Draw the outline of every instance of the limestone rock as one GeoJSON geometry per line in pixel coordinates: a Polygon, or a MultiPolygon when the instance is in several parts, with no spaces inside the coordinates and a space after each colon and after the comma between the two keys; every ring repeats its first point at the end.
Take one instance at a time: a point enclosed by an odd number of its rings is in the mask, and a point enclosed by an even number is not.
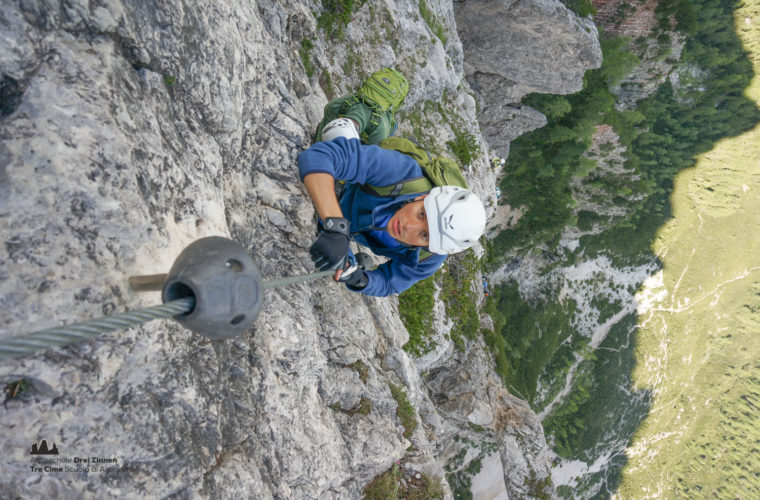
{"type": "Polygon", "coordinates": [[[481,126],[492,148],[502,157],[508,156],[509,141],[524,133],[544,125],[546,120],[537,112],[519,104],[524,96],[530,93],[569,94],[581,90],[584,70],[600,67],[602,59],[596,28],[591,20],[578,17],[557,0],[469,0],[454,3],[457,27],[464,49],[464,71],[468,81],[480,100],[480,114],[481,126]]]}
{"type": "MultiPolygon", "coordinates": [[[[543,91],[578,89],[583,68],[595,65],[594,31],[550,1],[500,7],[487,21],[531,28],[524,35],[499,39],[521,56],[489,74],[479,53],[463,50],[458,34],[484,29],[450,1],[426,1],[434,16],[424,19],[415,0],[372,2],[356,11],[342,39],[326,40],[313,15],[315,2],[275,0],[201,2],[12,0],[0,11],[0,180],[0,323],[3,337],[159,303],[158,293],[135,294],[127,285],[128,276],[166,272],[185,245],[205,235],[228,236],[246,247],[266,280],[313,272],[307,251],[315,232],[313,208],[297,176],[296,157],[309,144],[327,98],[351,91],[370,71],[394,64],[410,77],[409,110],[446,98],[449,111],[486,152],[494,136],[481,134],[465,73],[482,88],[487,75],[513,81],[505,87],[515,104],[525,91],[538,91],[536,79],[553,81],[543,91]],[[547,47],[556,45],[564,60],[578,59],[577,67],[539,78],[538,60],[549,66],[547,47]],[[300,52],[306,39],[314,42],[308,57],[316,71],[309,76],[300,52]]],[[[0,413],[4,425],[0,487],[6,496],[27,498],[222,497],[293,498],[359,498],[364,487],[398,460],[441,479],[463,437],[483,444],[489,468],[501,460],[505,487],[511,498],[534,495],[525,485],[529,478],[548,478],[544,437],[535,415],[500,385],[481,346],[463,354],[447,349],[420,370],[401,348],[408,339],[393,299],[364,298],[326,279],[267,290],[257,322],[243,338],[211,342],[166,319],[1,364],[0,384],[9,389],[0,413]],[[30,446],[42,439],[56,443],[61,458],[92,457],[108,460],[103,469],[48,472],[31,469],[30,446]],[[403,386],[417,410],[418,429],[406,440],[388,383],[403,386]]],[[[494,176],[483,153],[465,168],[469,183],[486,199],[494,199],[494,176]]],[[[443,146],[453,135],[451,123],[439,121],[433,130],[443,146]]],[[[515,105],[515,122],[538,123],[536,112],[515,105]]],[[[452,498],[447,481],[443,482],[445,498],[452,498]]]]}
{"type": "Polygon", "coordinates": [[[655,11],[658,5],[657,0],[649,0],[637,3],[626,2],[622,0],[607,0],[595,4],[594,22],[607,34],[625,37],[630,41],[622,48],[634,54],[639,62],[610,89],[617,97],[615,107],[619,110],[629,110],[635,108],[638,102],[652,95],[672,72],[685,46],[685,36],[675,31],[665,30],[659,25],[655,11]]]}
{"type": "Polygon", "coordinates": [[[452,486],[470,483],[473,491],[489,492],[497,497],[503,493],[510,498],[534,498],[550,495],[552,491],[550,480],[545,479],[551,474],[546,449],[540,420],[525,402],[510,395],[491,368],[492,363],[481,342],[476,342],[463,353],[458,353],[446,363],[430,371],[425,379],[427,388],[441,415],[449,425],[448,432],[437,434],[452,486]],[[487,475],[476,473],[486,466],[491,473],[487,475]],[[497,455],[501,461],[494,460],[497,455]],[[493,471],[499,471],[494,477],[493,471]]]}

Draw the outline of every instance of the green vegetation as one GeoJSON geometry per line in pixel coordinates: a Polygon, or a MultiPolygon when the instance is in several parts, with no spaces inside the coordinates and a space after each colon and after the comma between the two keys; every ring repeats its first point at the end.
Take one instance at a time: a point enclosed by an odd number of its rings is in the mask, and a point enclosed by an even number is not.
{"type": "Polygon", "coordinates": [[[11,400],[20,398],[31,388],[31,384],[27,380],[22,378],[7,384],[4,388],[5,396],[5,402],[11,400]]]}
{"type": "MultiPolygon", "coordinates": [[[[696,14],[696,10],[702,2],[694,2],[691,0],[662,0],[658,2],[656,11],[661,29],[666,30],[670,29],[671,19],[676,21],[678,30],[684,33],[693,34],[696,30],[698,24],[698,20],[696,14]]],[[[730,3],[727,7],[731,8],[730,3]]]]}
{"type": "Polygon", "coordinates": [[[475,445],[468,439],[455,436],[455,442],[463,441],[464,446],[446,463],[445,470],[447,471],[446,478],[452,491],[453,495],[456,500],[472,500],[473,497],[471,491],[472,476],[476,475],[480,471],[482,463],[482,457],[480,454],[472,458],[468,464],[464,467],[464,461],[469,449],[475,445]]]}
{"type": "Polygon", "coordinates": [[[403,321],[409,333],[410,338],[403,348],[409,354],[420,356],[433,349],[434,343],[430,337],[433,327],[433,311],[436,278],[440,287],[439,298],[444,304],[448,318],[454,323],[449,335],[457,348],[464,349],[466,339],[475,340],[480,329],[478,311],[476,305],[478,293],[472,290],[472,283],[480,277],[480,262],[471,249],[467,251],[449,256],[442,271],[416,284],[406,291],[399,295],[399,310],[403,321]]]}
{"type": "MultiPolygon", "coordinates": [[[[760,239],[740,235],[756,234],[760,223],[760,202],[756,191],[760,177],[756,162],[760,155],[760,127],[722,142],[698,159],[695,168],[681,172],[675,180],[672,198],[672,217],[657,233],[653,248],[663,259],[662,284],[644,293],[664,292],[664,301],[641,315],[636,356],[640,361],[633,372],[636,385],[655,392],[650,412],[634,437],[619,490],[622,498],[641,496],[643,489],[669,491],[678,498],[756,498],[760,489],[760,433],[756,424],[760,401],[760,365],[757,354],[757,334],[760,330],[760,239]],[[658,357],[658,367],[644,360],[658,357]]],[[[746,24],[745,19],[760,19],[760,1],[743,2],[735,14],[737,31],[753,54],[756,74],[745,95],[760,104],[760,32],[746,24]]],[[[698,10],[698,18],[702,23],[702,11],[698,10]]]]}
{"type": "MultiPolygon", "coordinates": [[[[649,390],[631,391],[632,384],[631,373],[635,364],[633,353],[636,347],[635,338],[637,318],[633,313],[616,324],[594,354],[594,359],[581,363],[574,379],[574,389],[569,399],[543,421],[545,432],[554,437],[554,449],[562,458],[591,460],[595,458],[583,452],[609,440],[612,434],[631,436],[648,412],[650,401],[649,390]]],[[[613,491],[619,480],[619,469],[625,462],[625,455],[610,458],[618,470],[606,478],[608,488],[613,491]]]]}
{"type": "Polygon", "coordinates": [[[314,15],[317,19],[317,28],[325,31],[326,39],[335,39],[342,40],[345,34],[344,30],[352,18],[353,13],[365,4],[368,0],[322,0],[322,12],[314,15]]]}
{"type": "Polygon", "coordinates": [[[566,6],[569,9],[577,14],[582,17],[593,15],[596,11],[593,5],[591,0],[564,0],[563,2],[566,6]]]}
{"type": "MultiPolygon", "coordinates": [[[[637,8],[637,5],[632,3],[622,3],[617,6],[614,17],[611,21],[611,24],[616,25],[620,23],[624,20],[630,15],[636,12],[637,8]]],[[[666,27],[662,29],[667,29],[666,27]]]]}
{"type": "Polygon", "coordinates": [[[420,356],[430,351],[435,346],[429,337],[433,327],[433,314],[435,287],[435,275],[417,283],[399,295],[399,312],[409,334],[409,340],[403,347],[404,351],[415,356],[420,356]]]}
{"type": "Polygon", "coordinates": [[[516,282],[511,282],[493,290],[486,309],[493,317],[495,332],[485,337],[492,351],[496,351],[498,346],[504,346],[503,352],[495,356],[499,373],[503,376],[507,387],[530,402],[534,401],[539,377],[545,370],[550,381],[562,378],[574,359],[574,353],[582,349],[587,342],[586,338],[578,334],[571,326],[571,320],[576,308],[575,302],[570,300],[562,302],[556,301],[537,304],[531,304],[522,300],[516,282]]]}
{"type": "Polygon", "coordinates": [[[364,500],[394,500],[399,498],[400,482],[401,477],[398,465],[394,464],[389,470],[377,477],[368,485],[364,489],[364,500]]]}
{"type": "MultiPolygon", "coordinates": [[[[503,380],[507,380],[512,369],[511,365],[506,355],[507,346],[503,336],[497,331],[487,329],[483,329],[482,332],[485,342],[494,358],[495,365],[494,370],[503,380]]],[[[489,296],[486,306],[486,312],[493,317],[496,313],[491,309],[495,309],[496,302],[489,296]]]]}
{"type": "Polygon", "coordinates": [[[359,403],[356,407],[348,409],[344,409],[338,401],[329,406],[335,413],[339,412],[344,413],[348,415],[355,415],[357,414],[366,415],[370,413],[372,408],[372,403],[366,397],[361,397],[359,403]]]}
{"type": "Polygon", "coordinates": [[[585,428],[586,423],[580,414],[579,408],[590,406],[586,404],[590,397],[587,387],[595,383],[592,376],[593,362],[584,362],[577,368],[573,381],[574,385],[572,393],[557,410],[553,411],[549,417],[542,422],[546,433],[554,437],[554,451],[563,458],[570,458],[574,456],[574,445],[579,441],[581,433],[585,428]]]}
{"type": "Polygon", "coordinates": [[[754,497],[760,489],[760,459],[756,449],[760,436],[755,424],[760,403],[760,365],[757,361],[757,333],[760,329],[760,244],[756,238],[748,238],[740,245],[735,244],[735,235],[754,231],[760,223],[760,202],[743,193],[742,185],[757,177],[756,159],[760,153],[760,134],[756,129],[746,135],[723,143],[699,161],[696,168],[679,175],[672,200],[674,217],[658,234],[656,249],[666,251],[663,273],[668,305],[676,306],[674,310],[653,310],[641,317],[639,360],[658,356],[662,362],[657,371],[647,364],[640,364],[634,373],[636,383],[643,388],[658,390],[650,413],[634,439],[633,446],[646,444],[652,455],[632,454],[630,469],[624,469],[621,490],[634,497],[647,485],[663,485],[682,497],[700,496],[705,492],[714,492],[718,498],[754,497]],[[670,430],[669,436],[660,440],[653,439],[665,429],[670,430]],[[669,348],[663,353],[660,345],[665,338],[669,348]]]}
{"type": "Polygon", "coordinates": [[[420,472],[419,480],[413,475],[404,478],[401,469],[398,464],[394,464],[391,468],[373,480],[364,490],[364,500],[430,500],[443,498],[443,490],[440,479],[428,475],[420,472]]]}
{"type": "Polygon", "coordinates": [[[346,57],[346,60],[342,67],[344,73],[349,74],[355,71],[359,67],[361,62],[359,56],[354,52],[349,49],[348,54],[346,57]]]}
{"type": "Polygon", "coordinates": [[[415,409],[410,402],[405,390],[401,387],[391,383],[388,383],[392,396],[398,403],[396,413],[400,420],[405,430],[403,434],[405,438],[409,439],[417,426],[416,413],[415,409]]]}
{"type": "Polygon", "coordinates": [[[705,76],[701,86],[688,91],[681,97],[668,82],[663,84],[654,95],[640,103],[633,123],[621,115],[610,121],[622,138],[630,138],[630,153],[627,165],[640,173],[650,195],[639,203],[630,219],[616,225],[599,237],[587,237],[580,243],[590,252],[612,252],[632,260],[644,254],[651,255],[650,249],[657,231],[670,215],[669,197],[673,187],[673,179],[678,172],[693,165],[695,156],[711,149],[717,140],[744,132],[760,120],[758,110],[742,93],[749,83],[752,75],[751,65],[734,31],[731,4],[714,0],[681,0],[661,3],[660,16],[673,12],[685,14],[686,18],[677,18],[679,24],[693,30],[694,35],[687,40],[680,66],[700,68],[705,76]],[[696,23],[691,20],[692,15],[696,16],[696,23]]]}
{"type": "MultiPolygon", "coordinates": [[[[498,447],[495,442],[488,440],[482,441],[478,444],[466,437],[457,434],[454,438],[454,442],[460,444],[460,448],[456,454],[448,460],[445,466],[446,474],[446,478],[455,499],[473,499],[471,490],[472,478],[480,472],[482,467],[482,460],[487,456],[497,451],[498,447]],[[471,458],[466,464],[465,460],[469,454],[471,458]],[[474,456],[469,452],[478,451],[474,456]]],[[[479,434],[484,434],[490,431],[486,428],[478,426],[470,426],[479,434]]]]}
{"type": "Polygon", "coordinates": [[[369,370],[365,363],[362,360],[358,360],[348,366],[356,371],[359,375],[360,379],[365,384],[369,375],[369,370]]]}
{"type": "MultiPolygon", "coordinates": [[[[597,124],[610,123],[630,150],[627,167],[635,169],[643,178],[628,188],[634,192],[650,194],[638,203],[630,220],[622,221],[600,235],[583,237],[581,244],[587,254],[610,251],[629,260],[651,254],[649,249],[655,233],[669,213],[668,198],[674,174],[692,163],[694,151],[704,151],[721,136],[746,129],[758,119],[757,109],[740,94],[751,74],[748,62],[725,18],[730,12],[720,9],[717,0],[700,2],[700,29],[684,50],[684,63],[697,64],[706,71],[705,92],[694,91],[688,104],[677,101],[669,82],[664,83],[656,94],[642,103],[636,111],[619,112],[613,108],[615,98],[608,89],[636,63],[636,57],[622,49],[625,39],[602,39],[604,62],[600,69],[587,72],[582,92],[571,96],[528,96],[524,101],[548,115],[548,125],[515,140],[507,163],[507,174],[500,185],[511,205],[524,205],[528,210],[517,226],[498,235],[488,255],[489,263],[493,264],[516,247],[523,247],[542,243],[554,248],[564,226],[573,220],[569,181],[574,175],[587,176],[601,187],[618,189],[606,179],[593,179],[593,166],[582,156],[590,143],[591,134],[597,124]],[[716,45],[708,50],[707,40],[716,45]]],[[[602,220],[597,215],[585,212],[574,221],[587,227],[602,220]]]]}
{"type": "Polygon", "coordinates": [[[493,319],[494,330],[482,329],[483,337],[494,359],[494,370],[506,383],[513,369],[508,357],[507,356],[507,342],[501,333],[507,323],[507,317],[499,311],[499,304],[501,301],[501,290],[497,287],[492,287],[491,293],[486,300],[485,311],[493,319]]]}
{"type": "MultiPolygon", "coordinates": [[[[637,63],[636,57],[622,49],[626,39],[616,38],[601,40],[604,61],[601,68],[585,73],[583,91],[570,96],[559,96],[532,94],[522,101],[547,115],[547,126],[519,137],[510,144],[510,153],[505,166],[506,174],[501,182],[501,191],[512,206],[523,206],[528,209],[517,226],[500,233],[493,241],[493,251],[489,253],[489,262],[493,265],[512,248],[534,246],[543,242],[550,247],[556,246],[564,225],[576,222],[572,213],[574,203],[569,185],[574,176],[585,177],[595,168],[594,162],[583,156],[591,144],[592,135],[596,126],[604,122],[606,117],[614,116],[617,121],[635,122],[636,117],[626,113],[619,113],[614,107],[615,98],[609,88],[637,63]]],[[[645,189],[644,185],[633,186],[639,191],[645,189]]]]}
{"type": "Polygon", "coordinates": [[[320,86],[325,93],[326,97],[330,100],[337,98],[335,88],[333,84],[332,79],[329,72],[325,68],[320,75],[319,80],[320,86]]]}
{"type": "Polygon", "coordinates": [[[348,412],[352,414],[358,413],[362,415],[366,415],[370,413],[372,406],[371,402],[366,398],[362,397],[358,406],[354,409],[348,412]]]}
{"type": "Polygon", "coordinates": [[[440,281],[440,298],[445,306],[447,317],[454,323],[450,332],[450,337],[458,348],[464,349],[464,338],[472,340],[476,338],[480,329],[478,311],[476,306],[477,294],[471,287],[472,283],[480,277],[480,262],[472,250],[468,249],[467,251],[451,255],[447,259],[444,265],[444,272],[438,274],[440,281]]]}
{"type": "Polygon", "coordinates": [[[453,111],[453,102],[445,90],[439,101],[425,101],[410,109],[404,109],[398,113],[399,121],[404,128],[411,127],[411,134],[407,131],[403,131],[399,134],[407,137],[411,135],[433,155],[440,156],[450,151],[461,162],[460,166],[472,163],[480,154],[480,147],[477,143],[474,136],[468,132],[464,119],[453,111]],[[440,131],[443,124],[448,125],[455,138],[445,144],[439,143],[441,135],[440,131]]]}
{"type": "Polygon", "coordinates": [[[164,75],[163,79],[166,86],[171,87],[176,83],[176,77],[172,75],[164,75]]]}
{"type": "Polygon", "coordinates": [[[369,3],[368,7],[369,15],[369,23],[374,28],[372,33],[367,35],[373,47],[379,47],[389,42],[395,51],[398,47],[398,37],[394,35],[394,19],[393,15],[388,8],[384,6],[380,7],[377,3],[369,3]]]}
{"type": "Polygon", "coordinates": [[[397,113],[399,123],[403,126],[407,126],[411,128],[411,134],[408,132],[402,132],[402,136],[412,136],[432,154],[441,154],[441,149],[437,142],[436,132],[443,119],[438,112],[440,105],[434,101],[426,101],[417,105],[412,109],[403,109],[397,113]]]}
{"type": "MultiPolygon", "coordinates": [[[[759,136],[749,133],[712,150],[721,138],[740,135],[758,123],[760,112],[743,92],[753,75],[750,63],[735,34],[731,3],[714,0],[678,0],[658,2],[658,15],[664,28],[668,17],[673,14],[680,30],[690,34],[676,72],[684,77],[675,89],[667,79],[657,92],[630,111],[617,111],[608,87],[637,62],[622,39],[603,39],[604,66],[586,74],[583,91],[573,96],[530,96],[524,101],[547,114],[548,126],[513,141],[502,188],[510,205],[523,205],[528,211],[517,227],[498,236],[488,254],[491,266],[521,248],[542,244],[554,251],[563,227],[574,222],[584,230],[603,224],[611,227],[598,235],[584,236],[576,253],[555,251],[562,266],[579,256],[609,255],[619,266],[653,261],[655,252],[663,258],[665,285],[673,301],[640,320],[631,314],[613,328],[601,346],[578,367],[571,396],[543,421],[562,457],[593,460],[600,449],[620,439],[633,439],[633,454],[629,466],[623,453],[612,458],[613,467],[580,484],[568,497],[575,497],[594,481],[606,483],[604,490],[613,491],[619,483],[622,498],[638,498],[648,491],[673,491],[677,497],[754,497],[760,489],[756,463],[757,431],[750,432],[750,416],[759,408],[758,368],[747,332],[760,330],[751,314],[759,310],[757,274],[758,265],[756,243],[719,248],[714,246],[753,233],[760,210],[743,204],[741,217],[736,203],[749,200],[759,179],[746,174],[757,165],[759,136]],[[600,173],[583,156],[595,126],[611,124],[626,149],[626,166],[641,178],[627,183],[600,173]],[[614,202],[632,211],[630,217],[613,220],[585,210],[574,215],[569,181],[574,177],[613,196],[614,202]],[[682,230],[664,222],[693,206],[700,210],[682,230]],[[701,302],[703,306],[686,316],[687,305],[701,302]],[[709,158],[720,163],[699,174],[709,158]],[[677,179],[689,186],[672,192],[677,179]],[[632,438],[651,406],[654,410],[632,438]],[[691,171],[697,155],[707,153],[691,171]],[[652,400],[653,387],[662,398],[652,400]],[[635,366],[638,388],[633,388],[635,366]]],[[[520,296],[515,282],[493,291],[487,307],[497,330],[486,335],[501,374],[510,386],[532,402],[538,382],[565,374],[575,354],[583,352],[586,346],[572,329],[574,303],[527,304],[520,296]]],[[[757,0],[741,3],[736,29],[746,34],[745,48],[760,50],[760,37],[753,25],[760,16],[757,0]]],[[[621,304],[597,302],[603,320],[619,312],[621,304]]],[[[661,32],[658,41],[666,45],[670,38],[661,32]]],[[[757,84],[749,90],[758,101],[757,84]]]]}
{"type": "Polygon", "coordinates": [[[540,500],[550,500],[553,498],[550,492],[552,491],[552,484],[553,486],[551,475],[545,477],[541,480],[537,479],[535,472],[531,470],[530,477],[526,479],[524,484],[528,487],[528,493],[531,498],[536,498],[540,500]]]}
{"type": "Polygon", "coordinates": [[[443,24],[439,21],[433,12],[429,8],[425,0],[419,0],[418,6],[420,14],[427,24],[430,29],[441,42],[444,47],[447,41],[447,37],[446,37],[443,24]]]}
{"type": "Polygon", "coordinates": [[[455,139],[446,143],[449,148],[459,160],[462,165],[468,165],[472,163],[472,161],[478,157],[480,150],[479,146],[476,141],[474,136],[453,123],[452,126],[452,130],[455,135],[455,139]]]}
{"type": "Polygon", "coordinates": [[[299,55],[307,75],[310,79],[315,73],[316,69],[311,59],[311,52],[314,46],[312,40],[305,38],[301,40],[301,47],[299,50],[299,55]]]}
{"type": "MultiPolygon", "coordinates": [[[[481,468],[481,459],[477,458],[470,461],[468,466],[458,471],[447,473],[446,477],[453,494],[455,500],[472,500],[473,496],[471,490],[472,477],[480,472],[481,468]]],[[[466,452],[465,448],[459,453],[466,452]]]]}

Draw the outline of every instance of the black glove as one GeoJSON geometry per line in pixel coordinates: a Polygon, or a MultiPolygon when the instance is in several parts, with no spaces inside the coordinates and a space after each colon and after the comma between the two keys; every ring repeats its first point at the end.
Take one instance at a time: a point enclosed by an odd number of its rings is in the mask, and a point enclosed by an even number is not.
{"type": "Polygon", "coordinates": [[[315,265],[321,272],[330,269],[336,269],[343,265],[347,257],[349,249],[349,222],[346,218],[331,217],[324,220],[322,232],[314,243],[310,248],[311,259],[314,261],[315,265]]]}
{"type": "Polygon", "coordinates": [[[344,278],[342,275],[338,281],[347,284],[351,288],[355,290],[359,290],[364,288],[368,284],[369,278],[363,269],[358,269],[352,273],[348,276],[344,278]]]}

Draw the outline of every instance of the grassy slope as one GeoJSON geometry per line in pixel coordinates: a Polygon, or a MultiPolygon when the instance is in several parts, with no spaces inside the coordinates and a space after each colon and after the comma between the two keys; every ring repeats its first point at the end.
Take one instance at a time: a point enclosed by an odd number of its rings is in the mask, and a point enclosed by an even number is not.
{"type": "MultiPolygon", "coordinates": [[[[624,498],[760,498],[760,370],[760,126],[741,136],[722,141],[712,151],[701,156],[696,166],[679,174],[672,197],[673,217],[660,231],[654,246],[663,263],[662,282],[646,288],[641,298],[661,294],[648,311],[642,311],[634,379],[639,388],[651,389],[654,395],[650,412],[628,448],[629,458],[617,496],[624,498]]],[[[736,14],[737,30],[752,56],[756,75],[747,93],[752,100],[760,102],[760,0],[747,1],[736,14]]]]}

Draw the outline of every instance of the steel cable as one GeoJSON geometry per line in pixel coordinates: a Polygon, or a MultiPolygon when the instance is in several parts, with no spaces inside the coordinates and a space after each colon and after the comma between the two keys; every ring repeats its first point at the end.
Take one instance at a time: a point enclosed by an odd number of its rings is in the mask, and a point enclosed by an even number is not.
{"type": "Polygon", "coordinates": [[[155,306],[105,317],[38,331],[25,335],[0,340],[0,360],[23,356],[36,351],[98,336],[105,333],[141,324],[151,320],[167,318],[187,313],[193,310],[195,303],[195,297],[187,297],[155,306]]]}
{"type": "MultiPolygon", "coordinates": [[[[60,346],[81,340],[96,337],[105,333],[138,325],[156,319],[162,319],[177,316],[191,312],[195,306],[195,297],[184,297],[164,304],[58,327],[38,331],[24,335],[4,339],[0,339],[0,360],[24,356],[34,352],[52,347],[60,346]]],[[[263,282],[261,287],[266,290],[299,283],[324,277],[331,276],[335,271],[329,270],[309,274],[282,278],[263,282]]]]}

